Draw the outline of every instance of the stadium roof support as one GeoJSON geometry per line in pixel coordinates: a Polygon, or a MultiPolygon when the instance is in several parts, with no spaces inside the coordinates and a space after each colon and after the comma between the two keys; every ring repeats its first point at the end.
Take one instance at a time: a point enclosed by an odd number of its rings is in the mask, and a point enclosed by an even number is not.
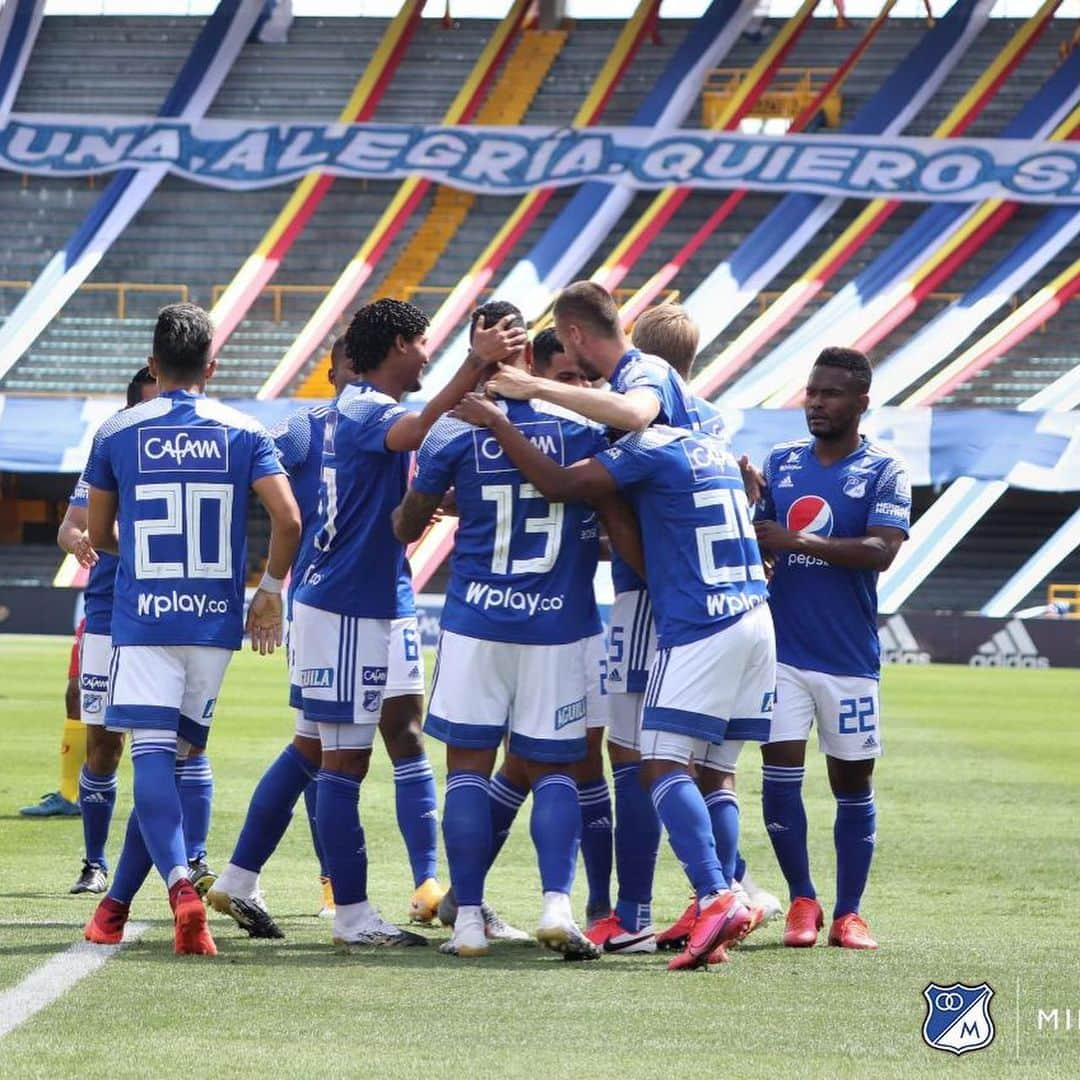
{"type": "MultiPolygon", "coordinates": [[[[788,196],[698,288],[686,304],[703,329],[702,341],[711,342],[810,241],[840,207],[842,200],[803,195],[788,196]]],[[[922,39],[911,54],[845,129],[854,133],[902,131],[935,92],[986,24],[990,8],[966,9],[958,3],[922,39]],[[863,118],[875,116],[875,124],[863,118]]],[[[898,208],[896,201],[871,199],[852,223],[776,301],[694,377],[694,392],[711,397],[728,378],[736,374],[804,308],[898,208]]],[[[935,137],[958,135],[972,122],[1018,60],[1031,36],[1019,32],[936,128],[935,137]]],[[[757,386],[767,361],[754,366],[729,390],[734,404],[758,404],[768,393],[757,386]]]]}
{"type": "MultiPolygon", "coordinates": [[[[737,189],[730,194],[669,261],[648,279],[621,307],[620,314],[624,326],[629,326],[677,275],[704,243],[735,210],[747,193],[747,189],[737,189]]],[[[821,110],[827,98],[843,84],[878,33],[884,26],[897,0],[886,0],[885,4],[855,46],[806,107],[791,123],[788,133],[798,133],[804,131],[821,110]]]]}
{"type": "MultiPolygon", "coordinates": [[[[428,333],[429,347],[433,355],[461,320],[555,192],[556,188],[542,188],[527,192],[481,254],[443,302],[433,317],[428,333]]],[[[659,11],[660,0],[641,0],[634,15],[627,21],[585,100],[578,109],[570,125],[575,128],[590,126],[598,122],[604,109],[640,47],[652,31],[659,11]]]]}
{"type": "MultiPolygon", "coordinates": [[[[636,194],[629,186],[593,181],[582,184],[531,250],[514,266],[500,284],[500,292],[513,298],[528,320],[533,320],[545,311],[554,293],[570,281],[609,233],[636,194]]],[[[756,0],[713,0],[706,12],[686,36],[631,121],[632,126],[646,126],[663,131],[677,128],[686,119],[709,72],[734,45],[754,12],[756,0]]],[[[467,328],[443,351],[426,378],[422,394],[426,398],[438,391],[452,376],[452,362],[446,358],[463,355],[467,345],[467,328]]]]}
{"type": "MultiPolygon", "coordinates": [[[[256,248],[233,277],[211,312],[216,327],[213,348],[215,356],[243,318],[264,287],[273,278],[285,256],[335,181],[335,176],[316,172],[307,175],[301,180],[256,248]]],[[[372,58],[367,64],[339,118],[342,123],[367,121],[371,119],[403,57],[419,23],[426,0],[405,0],[396,17],[392,20],[372,58]]]]}
{"type": "MultiPolygon", "coordinates": [[[[157,165],[138,170],[126,169],[116,173],[63,250],[56,252],[0,328],[0,378],[12,367],[97,266],[112,244],[148,200],[168,171],[168,165],[157,165]]],[[[160,116],[192,121],[203,117],[243,48],[263,10],[263,0],[221,0],[213,13],[206,21],[159,111],[160,116]]]]}
{"type": "MultiPolygon", "coordinates": [[[[322,344],[348,306],[368,279],[394,239],[419,205],[433,181],[419,176],[412,176],[402,182],[381,216],[288,350],[258,392],[257,398],[266,399],[281,396],[310,357],[322,344]]],[[[500,64],[509,50],[531,7],[531,0],[515,0],[508,13],[495,29],[465,82],[447,109],[442,120],[443,124],[461,124],[470,122],[483,103],[500,64]]]]}
{"type": "Polygon", "coordinates": [[[992,597],[980,610],[981,615],[995,617],[1006,617],[1037,584],[1045,578],[1066,558],[1080,546],[1080,509],[1077,509],[992,597]]]}

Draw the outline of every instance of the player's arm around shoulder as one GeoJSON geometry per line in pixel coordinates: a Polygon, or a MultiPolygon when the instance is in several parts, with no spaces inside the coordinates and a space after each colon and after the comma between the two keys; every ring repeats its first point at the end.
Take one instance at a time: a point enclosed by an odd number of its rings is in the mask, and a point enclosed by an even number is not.
{"type": "Polygon", "coordinates": [[[581,460],[568,467],[560,466],[532,444],[497,406],[482,394],[469,394],[454,411],[454,417],[476,426],[488,428],[515,467],[533,484],[544,498],[551,502],[591,502],[615,493],[616,485],[610,473],[592,457],[581,460]]]}
{"type": "Polygon", "coordinates": [[[645,429],[656,420],[661,408],[660,399],[653,391],[645,388],[632,388],[624,393],[570,385],[530,375],[515,369],[502,369],[487,385],[488,392],[516,399],[536,398],[569,410],[596,422],[621,431],[636,431],[645,429]]]}

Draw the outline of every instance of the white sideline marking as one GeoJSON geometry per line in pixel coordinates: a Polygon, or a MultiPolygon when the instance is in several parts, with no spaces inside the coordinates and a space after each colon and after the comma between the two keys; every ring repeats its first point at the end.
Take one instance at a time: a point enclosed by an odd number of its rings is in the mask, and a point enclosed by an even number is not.
{"type": "Polygon", "coordinates": [[[127,944],[137,940],[149,927],[150,923],[129,923],[125,929],[123,942],[118,945],[103,946],[82,941],[55,955],[28,975],[14,987],[0,994],[0,1038],[4,1037],[21,1024],[62,996],[84,978],[93,973],[127,944]]]}

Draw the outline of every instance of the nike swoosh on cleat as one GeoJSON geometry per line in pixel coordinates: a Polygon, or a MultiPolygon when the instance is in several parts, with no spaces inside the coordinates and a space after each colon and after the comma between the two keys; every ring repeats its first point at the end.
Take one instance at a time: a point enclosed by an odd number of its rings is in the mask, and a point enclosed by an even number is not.
{"type": "Polygon", "coordinates": [[[647,933],[631,937],[616,943],[611,939],[605,940],[602,947],[605,953],[618,953],[648,940],[652,935],[647,933]]]}

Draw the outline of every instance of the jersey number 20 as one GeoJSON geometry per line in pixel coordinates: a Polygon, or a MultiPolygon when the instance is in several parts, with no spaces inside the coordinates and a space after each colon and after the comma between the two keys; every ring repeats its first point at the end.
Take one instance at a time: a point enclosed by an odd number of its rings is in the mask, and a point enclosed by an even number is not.
{"type": "Polygon", "coordinates": [[[137,579],[214,578],[227,579],[233,577],[231,531],[234,485],[208,482],[137,484],[134,489],[135,501],[162,501],[165,506],[164,516],[138,519],[134,522],[135,554],[135,575],[137,579]],[[150,552],[150,542],[153,537],[182,536],[186,534],[186,562],[152,560],[150,552]],[[216,560],[203,559],[203,509],[205,504],[216,504],[217,519],[216,560]]]}

